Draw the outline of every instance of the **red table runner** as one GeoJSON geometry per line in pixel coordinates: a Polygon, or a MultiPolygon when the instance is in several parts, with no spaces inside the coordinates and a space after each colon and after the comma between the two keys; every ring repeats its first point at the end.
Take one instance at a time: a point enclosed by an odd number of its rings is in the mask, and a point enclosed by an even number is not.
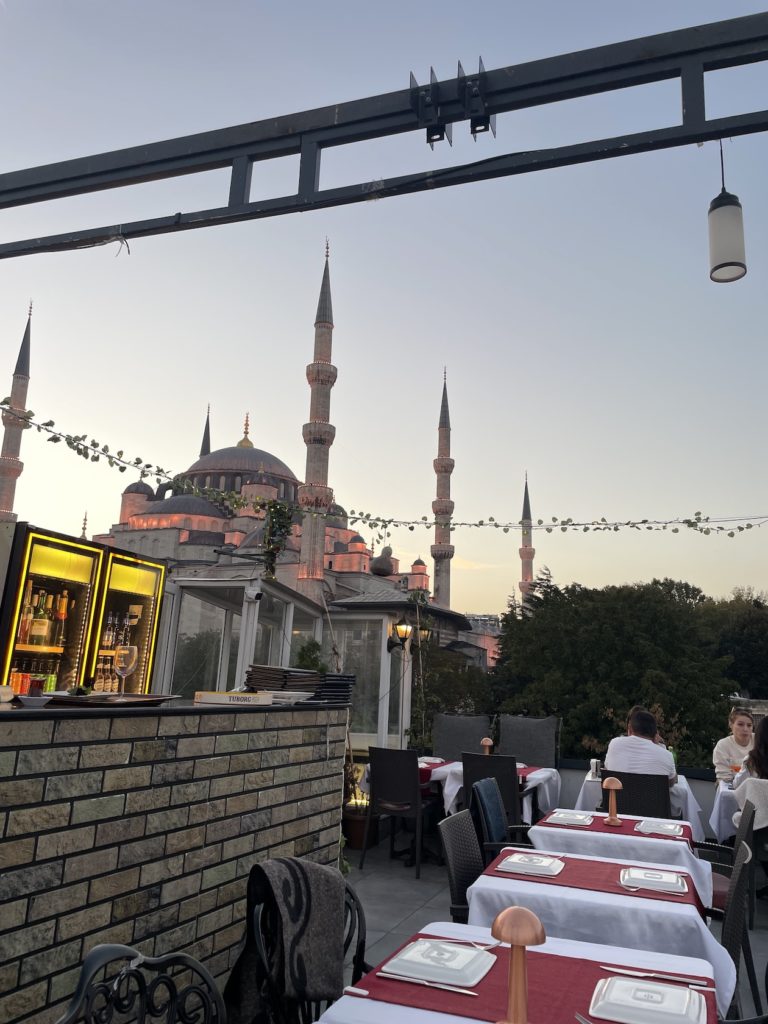
{"type": "Polygon", "coordinates": [[[452,764],[452,761],[441,761],[440,763],[425,765],[419,765],[419,781],[422,786],[429,784],[433,770],[443,767],[448,764],[452,764]]]}
{"type": "MultiPolygon", "coordinates": [[[[573,1024],[575,1011],[587,1014],[595,986],[600,979],[613,976],[593,961],[537,952],[532,947],[527,954],[528,991],[529,1005],[528,1014],[529,1024],[573,1024]]],[[[379,977],[377,971],[386,968],[386,963],[362,978],[355,986],[369,991],[369,997],[385,1002],[491,1022],[503,1019],[507,1010],[509,955],[508,949],[490,950],[496,961],[489,972],[474,989],[479,996],[473,997],[379,977]]],[[[707,1024],[716,1024],[717,1016],[714,990],[711,979],[701,978],[711,986],[703,993],[707,1004],[707,1024]]],[[[632,964],[609,964],[632,969],[632,964]]],[[[434,936],[416,935],[412,938],[438,938],[434,936]]]]}
{"type": "Polygon", "coordinates": [[[682,835],[678,836],[659,834],[647,834],[636,831],[637,820],[622,819],[621,826],[612,826],[605,824],[603,815],[595,814],[592,823],[586,826],[554,822],[549,820],[554,811],[538,821],[537,826],[545,826],[553,828],[566,828],[578,831],[588,831],[612,834],[630,835],[636,838],[649,838],[670,840],[691,843],[692,839],[692,830],[688,824],[680,823],[683,830],[682,835]]]}
{"type": "Polygon", "coordinates": [[[540,770],[540,768],[535,766],[528,766],[523,768],[518,766],[517,771],[518,776],[527,779],[530,774],[540,770]]]}
{"type": "Polygon", "coordinates": [[[536,853],[529,848],[521,849],[510,848],[498,856],[482,873],[491,877],[556,885],[627,896],[635,896],[695,906],[701,915],[705,917],[705,911],[690,875],[683,871],[674,870],[687,880],[688,892],[679,896],[648,889],[641,889],[636,893],[631,892],[620,884],[620,874],[623,868],[633,866],[643,868],[643,865],[625,865],[598,860],[573,858],[566,855],[559,855],[565,866],[557,876],[526,874],[497,870],[498,865],[512,852],[527,854],[536,853]]]}

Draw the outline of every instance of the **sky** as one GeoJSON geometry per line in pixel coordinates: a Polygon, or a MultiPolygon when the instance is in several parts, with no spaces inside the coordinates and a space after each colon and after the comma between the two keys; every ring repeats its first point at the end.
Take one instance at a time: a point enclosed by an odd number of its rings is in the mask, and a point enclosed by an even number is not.
{"type": "MultiPolygon", "coordinates": [[[[0,261],[0,375],[9,385],[31,298],[34,302],[29,408],[67,433],[80,433],[178,473],[196,461],[209,402],[212,448],[236,444],[248,411],[254,445],[276,454],[302,479],[306,455],[301,430],[310,406],[306,380],[326,237],[330,240],[337,384],[332,392],[330,482],[344,508],[409,519],[430,516],[443,370],[446,366],[455,468],[451,481],[457,521],[518,521],[527,471],[534,519],[615,520],[768,515],[765,453],[766,320],[768,251],[767,137],[758,133],[725,141],[726,184],[744,206],[748,274],[738,283],[715,286],[708,279],[707,208],[720,187],[717,143],[608,160],[345,207],[131,241],[130,254],[116,245],[0,261]]],[[[476,68],[479,55],[489,69],[760,11],[760,2],[568,0],[388,3],[231,0],[0,0],[0,173],[257,120],[406,88],[411,70],[419,81],[476,68]]],[[[324,152],[321,188],[678,123],[679,85],[662,83],[500,116],[497,135],[472,141],[466,124],[431,152],[420,132],[324,152]]],[[[613,534],[535,532],[535,569],[547,564],[557,582],[600,586],[672,576],[721,597],[738,587],[768,588],[767,526],[733,538],[625,530],[613,534]]],[[[30,430],[24,437],[15,511],[36,525],[78,535],[87,509],[89,534],[104,532],[118,517],[121,491],[133,477],[86,461],[30,430]]],[[[228,172],[216,172],[0,212],[0,240],[7,241],[225,204],[228,172]]],[[[503,611],[520,578],[519,533],[472,527],[453,534],[452,606],[479,614],[503,611]]],[[[707,110],[711,117],[760,109],[768,84],[768,66],[755,66],[707,75],[707,110]]],[[[252,197],[294,192],[299,165],[292,158],[255,168],[252,197]]],[[[391,538],[402,565],[429,554],[431,531],[399,529],[391,538]]]]}

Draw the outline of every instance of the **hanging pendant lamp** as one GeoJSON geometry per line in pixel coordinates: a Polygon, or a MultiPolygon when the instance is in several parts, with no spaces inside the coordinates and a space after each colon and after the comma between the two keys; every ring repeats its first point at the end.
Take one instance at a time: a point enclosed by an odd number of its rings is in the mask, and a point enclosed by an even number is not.
{"type": "Polygon", "coordinates": [[[737,196],[725,190],[723,148],[720,140],[721,177],[722,187],[721,191],[710,203],[708,215],[709,237],[710,279],[717,283],[728,283],[742,278],[746,273],[745,250],[742,206],[737,196]]]}

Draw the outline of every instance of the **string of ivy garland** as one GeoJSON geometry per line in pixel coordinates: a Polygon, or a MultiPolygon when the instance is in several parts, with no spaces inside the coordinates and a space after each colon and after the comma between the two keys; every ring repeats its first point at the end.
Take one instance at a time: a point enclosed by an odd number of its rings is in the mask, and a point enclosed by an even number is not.
{"type": "MultiPolygon", "coordinates": [[[[48,434],[48,443],[65,443],[70,450],[87,461],[100,462],[103,458],[110,467],[122,472],[131,469],[138,471],[141,479],[154,476],[158,484],[170,481],[176,494],[191,494],[205,498],[231,514],[248,507],[265,512],[264,559],[268,574],[273,575],[277,557],[284,548],[296,514],[329,517],[330,512],[267,498],[244,499],[238,492],[198,486],[183,476],[173,474],[158,465],[146,462],[140,457],[126,459],[123,450],[114,451],[88,434],[67,434],[55,429],[54,420],[38,422],[31,410],[22,411],[12,408],[7,396],[0,404],[0,409],[20,421],[25,428],[32,428],[48,434]]],[[[722,534],[731,538],[746,531],[763,526],[768,520],[768,515],[711,518],[698,511],[691,518],[608,521],[605,517],[588,522],[565,518],[551,517],[549,524],[541,519],[531,523],[531,529],[551,533],[558,528],[562,532],[616,532],[626,529],[679,533],[683,527],[705,535],[722,534]]],[[[350,525],[362,525],[374,531],[377,542],[386,541],[392,528],[406,528],[412,532],[420,525],[431,531],[436,525],[435,519],[425,516],[417,520],[381,516],[352,509],[347,516],[350,525]]],[[[500,522],[493,517],[473,522],[452,520],[450,530],[469,528],[492,528],[507,533],[522,526],[522,519],[515,522],[500,522]]]]}

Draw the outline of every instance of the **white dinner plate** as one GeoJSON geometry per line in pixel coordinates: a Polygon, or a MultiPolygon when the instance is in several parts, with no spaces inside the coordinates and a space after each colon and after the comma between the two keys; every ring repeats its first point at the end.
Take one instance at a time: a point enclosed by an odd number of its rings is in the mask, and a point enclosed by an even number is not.
{"type": "Polygon", "coordinates": [[[590,1016],[624,1024],[706,1024],[707,1013],[706,1002],[701,992],[683,985],[669,985],[656,982],[614,977],[600,980],[595,988],[589,1010],[590,1016]]]}
{"type": "Polygon", "coordinates": [[[683,833],[683,828],[681,824],[670,821],[647,819],[637,822],[635,827],[635,831],[645,834],[654,834],[672,836],[681,836],[683,833]]]}
{"type": "Polygon", "coordinates": [[[434,938],[420,938],[411,942],[385,965],[385,972],[412,979],[469,987],[476,985],[488,973],[495,961],[494,955],[486,950],[469,945],[434,938]]]}
{"type": "Polygon", "coordinates": [[[545,876],[556,876],[562,871],[565,865],[563,861],[558,858],[535,854],[516,853],[507,857],[497,865],[496,870],[512,873],[545,876]]]}
{"type": "Polygon", "coordinates": [[[547,821],[558,824],[567,824],[579,826],[588,826],[593,823],[594,817],[592,814],[582,812],[567,810],[557,810],[548,817],[547,821]]]}
{"type": "Polygon", "coordinates": [[[441,764],[444,762],[444,758],[437,757],[425,756],[418,759],[420,765],[427,766],[441,764]]]}
{"type": "Polygon", "coordinates": [[[632,888],[636,887],[661,892],[667,892],[677,894],[683,894],[689,892],[685,877],[677,872],[634,867],[621,869],[620,880],[622,885],[632,888]]]}

